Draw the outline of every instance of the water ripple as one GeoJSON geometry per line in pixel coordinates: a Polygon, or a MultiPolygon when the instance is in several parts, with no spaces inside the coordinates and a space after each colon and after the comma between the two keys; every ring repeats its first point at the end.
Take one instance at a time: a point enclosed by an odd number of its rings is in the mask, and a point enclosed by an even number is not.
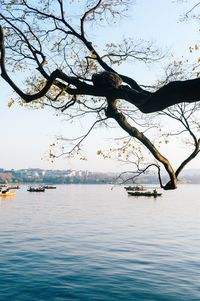
{"type": "Polygon", "coordinates": [[[199,301],[200,289],[200,260],[199,255],[200,243],[199,239],[200,227],[199,219],[200,205],[198,198],[200,191],[199,186],[193,186],[191,195],[191,186],[183,186],[176,192],[164,194],[159,200],[129,198],[121,187],[111,191],[109,186],[94,186],[71,185],[58,187],[56,191],[48,192],[44,194],[29,194],[23,187],[12,200],[2,200],[0,208],[0,300],[27,301],[44,301],[49,300],[62,301],[66,300],[95,301],[129,300],[138,301],[199,301]]]}

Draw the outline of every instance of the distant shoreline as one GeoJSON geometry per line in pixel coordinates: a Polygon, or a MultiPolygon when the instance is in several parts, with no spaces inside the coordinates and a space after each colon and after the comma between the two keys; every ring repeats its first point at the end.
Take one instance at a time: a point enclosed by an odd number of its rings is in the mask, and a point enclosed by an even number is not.
{"type": "MultiPolygon", "coordinates": [[[[5,184],[20,185],[24,184],[29,185],[36,184],[41,185],[45,185],[78,184],[101,184],[121,184],[124,182],[121,180],[116,180],[120,173],[114,172],[105,173],[101,172],[80,171],[68,170],[46,170],[38,168],[33,168],[16,170],[12,169],[10,170],[6,170],[0,167],[0,184],[5,184]]],[[[187,170],[181,175],[179,183],[182,184],[200,184],[200,170],[187,170]]],[[[152,174],[148,174],[137,178],[136,184],[142,184],[146,185],[150,184],[157,185],[159,184],[158,180],[157,175],[152,174]]],[[[123,184],[126,185],[133,184],[131,180],[123,184]]],[[[167,181],[167,177],[163,176],[163,183],[167,181]]]]}

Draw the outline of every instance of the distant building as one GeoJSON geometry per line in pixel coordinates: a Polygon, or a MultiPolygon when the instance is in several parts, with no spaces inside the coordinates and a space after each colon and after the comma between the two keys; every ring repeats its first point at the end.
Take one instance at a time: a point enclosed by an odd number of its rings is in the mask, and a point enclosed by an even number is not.
{"type": "Polygon", "coordinates": [[[4,184],[12,182],[13,176],[9,173],[0,173],[0,183],[4,184]]]}

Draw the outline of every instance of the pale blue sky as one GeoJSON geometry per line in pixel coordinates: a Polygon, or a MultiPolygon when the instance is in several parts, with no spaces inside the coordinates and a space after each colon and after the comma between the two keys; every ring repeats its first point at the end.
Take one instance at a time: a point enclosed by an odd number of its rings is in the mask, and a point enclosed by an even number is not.
{"type": "MultiPolygon", "coordinates": [[[[84,169],[95,171],[116,171],[124,169],[116,162],[101,160],[96,154],[96,150],[108,145],[109,131],[97,130],[88,138],[87,142],[89,146],[84,153],[88,156],[88,161],[81,161],[78,159],[67,161],[63,159],[56,160],[53,164],[45,160],[45,153],[48,152],[49,146],[54,140],[55,136],[60,134],[67,135],[70,131],[70,137],[75,136],[78,132],[79,128],[84,126],[80,124],[76,126],[64,123],[50,110],[33,110],[21,108],[16,102],[12,108],[8,109],[7,104],[8,100],[12,97],[12,92],[4,81],[0,77],[1,96],[0,109],[1,117],[0,121],[1,133],[0,160],[0,167],[17,169],[22,168],[36,167],[54,169],[64,169],[68,168],[77,169],[84,169]]],[[[123,21],[120,25],[114,27],[105,28],[105,36],[100,38],[95,37],[94,32],[95,43],[110,41],[110,36],[113,40],[119,36],[148,39],[154,40],[160,46],[164,49],[167,48],[178,57],[185,56],[189,56],[188,48],[199,41],[199,28],[198,24],[194,22],[183,23],[178,20],[184,12],[196,2],[191,0],[186,3],[178,4],[170,0],[139,0],[133,8],[128,19],[123,21]]],[[[121,68],[122,72],[133,77],[141,83],[152,83],[154,79],[159,78],[161,63],[155,67],[152,65],[147,68],[142,68],[137,65],[131,65],[121,68]]],[[[172,154],[171,149],[165,149],[165,155],[169,155],[175,163],[182,155],[182,150],[177,149],[177,152],[172,154]]],[[[199,157],[191,163],[189,167],[194,168],[200,168],[199,157]]],[[[84,125],[87,130],[90,125],[84,125]]]]}

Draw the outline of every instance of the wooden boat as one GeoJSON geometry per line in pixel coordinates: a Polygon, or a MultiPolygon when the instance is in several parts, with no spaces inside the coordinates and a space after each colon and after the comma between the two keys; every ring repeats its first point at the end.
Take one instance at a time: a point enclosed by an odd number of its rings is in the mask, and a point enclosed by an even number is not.
{"type": "Polygon", "coordinates": [[[163,195],[161,194],[163,193],[159,193],[155,190],[151,191],[128,191],[128,195],[133,196],[140,196],[155,197],[163,195]]]}
{"type": "Polygon", "coordinates": [[[125,186],[124,188],[128,191],[144,191],[145,190],[143,185],[137,185],[135,186],[125,186]]]}
{"type": "Polygon", "coordinates": [[[0,197],[4,197],[15,196],[16,194],[16,192],[15,191],[3,190],[1,191],[0,192],[0,197]]]}
{"type": "Polygon", "coordinates": [[[0,188],[3,188],[8,186],[5,184],[0,184],[0,188]]]}
{"type": "Polygon", "coordinates": [[[30,186],[27,190],[27,191],[32,192],[45,192],[45,188],[41,187],[34,187],[30,186]]]}
{"type": "Polygon", "coordinates": [[[7,189],[20,189],[20,186],[16,185],[17,186],[12,185],[7,187],[9,188],[7,189]]]}
{"type": "Polygon", "coordinates": [[[46,185],[41,186],[45,189],[56,189],[56,186],[46,185]]]}

